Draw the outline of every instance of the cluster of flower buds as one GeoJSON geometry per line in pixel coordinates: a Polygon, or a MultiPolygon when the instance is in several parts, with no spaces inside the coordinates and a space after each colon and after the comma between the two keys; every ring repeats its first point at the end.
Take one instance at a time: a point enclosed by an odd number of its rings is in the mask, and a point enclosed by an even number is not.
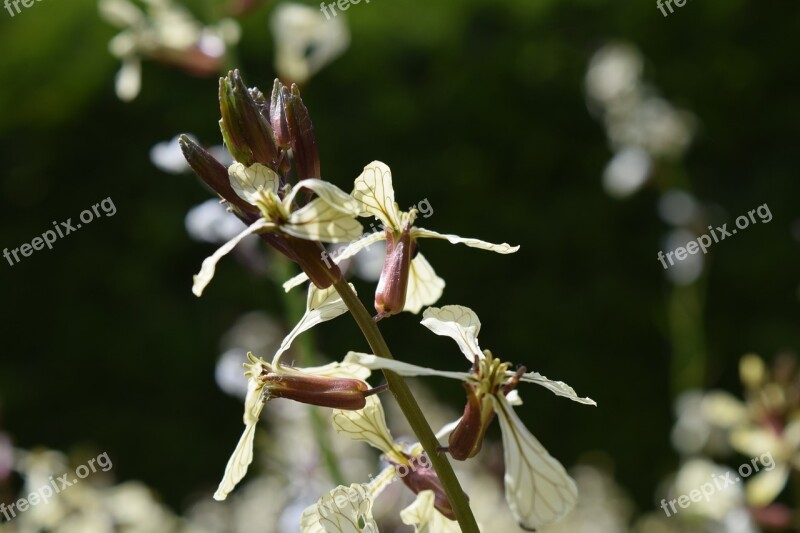
{"type": "Polygon", "coordinates": [[[205,150],[185,135],[179,139],[185,157],[196,174],[227,203],[230,210],[249,227],[261,219],[268,223],[252,230],[273,247],[299,265],[317,287],[326,288],[342,277],[339,267],[323,262],[324,249],[320,241],[331,242],[346,241],[361,235],[361,225],[354,221],[357,215],[347,194],[320,179],[320,161],[314,129],[308,112],[295,85],[289,88],[276,79],[269,101],[258,88],[248,88],[237,70],[220,80],[219,98],[221,115],[220,126],[226,146],[237,163],[228,170],[205,150]],[[331,234],[334,226],[347,228],[340,234],[331,234]],[[297,195],[298,189],[307,189],[309,194],[297,195]],[[310,200],[312,190],[319,195],[318,199],[310,200]],[[338,218],[348,218],[344,226],[338,218]]]}

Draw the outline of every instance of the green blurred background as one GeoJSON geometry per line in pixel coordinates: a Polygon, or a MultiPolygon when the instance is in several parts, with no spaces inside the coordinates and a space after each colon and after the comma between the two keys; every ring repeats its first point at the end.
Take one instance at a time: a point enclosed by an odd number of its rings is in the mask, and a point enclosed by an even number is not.
{"type": "MultiPolygon", "coordinates": [[[[677,344],[685,341],[702,353],[702,385],[738,392],[737,361],[750,350],[770,358],[779,350],[799,348],[798,143],[800,128],[796,59],[800,6],[775,0],[710,2],[692,0],[665,19],[653,3],[570,0],[375,0],[350,8],[351,48],[302,89],[318,133],[324,177],[347,189],[366,163],[378,158],[391,166],[402,208],[428,198],[435,211],[426,228],[523,246],[518,254],[505,257],[438,242],[424,243],[424,253],[448,284],[441,302],[473,307],[483,320],[482,344],[506,359],[565,382],[599,402],[596,410],[582,407],[538,390],[527,390],[521,416],[550,451],[568,466],[597,451],[606,452],[618,478],[643,510],[652,509],[654,488],[678,463],[669,441],[675,384],[672,362],[677,344]],[[655,257],[669,228],[657,215],[658,187],[652,185],[624,201],[607,196],[599,179],[611,153],[603,128],[588,112],[583,80],[592,53],[608,41],[630,41],[647,57],[645,75],[672,103],[695,114],[699,131],[682,164],[671,169],[673,183],[690,186],[699,200],[723,207],[731,218],[767,202],[774,218],[710,249],[704,276],[689,289],[674,289],[655,257]],[[703,305],[696,316],[683,309],[680,298],[684,290],[703,305]],[[671,325],[683,315],[691,333],[676,333],[671,325]]],[[[3,324],[0,399],[1,426],[19,447],[45,446],[69,451],[84,446],[110,452],[118,479],[142,479],[178,511],[199,491],[213,490],[241,427],[241,402],[221,392],[213,380],[221,335],[245,312],[262,309],[281,315],[280,288],[246,272],[235,260],[222,261],[213,284],[201,300],[190,294],[191,277],[214,246],[192,242],[183,226],[187,210],[211,196],[192,175],[166,175],[149,162],[150,147],[181,132],[192,132],[204,144],[220,144],[215,78],[198,78],[146,61],[141,96],[128,105],[115,97],[112,79],[119,66],[106,47],[116,30],[99,19],[94,0],[43,0],[14,18],[0,11],[0,162],[0,247],[15,248],[109,196],[118,214],[95,222],[16,265],[0,264],[3,324]]],[[[461,364],[449,341],[420,333],[417,316],[402,314],[381,324],[395,355],[411,362],[453,370],[461,364]]],[[[240,19],[244,31],[236,62],[249,84],[268,89],[275,75],[267,4],[240,19]]],[[[350,349],[367,349],[353,322],[345,316],[314,331],[322,351],[336,359],[350,349]]],[[[441,400],[459,408],[464,398],[459,384],[435,382],[441,400]]],[[[210,1],[186,2],[201,20],[212,21],[220,6],[210,1]]],[[[356,282],[363,300],[371,300],[371,285],[356,282]]]]}

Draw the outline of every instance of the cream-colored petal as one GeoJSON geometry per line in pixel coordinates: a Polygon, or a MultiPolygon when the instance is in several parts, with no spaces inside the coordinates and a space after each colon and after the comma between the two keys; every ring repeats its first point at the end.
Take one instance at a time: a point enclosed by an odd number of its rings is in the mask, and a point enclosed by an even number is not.
{"type": "Polygon", "coordinates": [[[281,230],[286,233],[302,239],[326,242],[346,242],[356,240],[361,236],[363,229],[362,225],[351,215],[333,207],[321,198],[316,198],[297,211],[292,212],[287,223],[281,224],[281,230]]]}
{"type": "Polygon", "coordinates": [[[215,500],[222,501],[226,499],[228,495],[244,477],[253,459],[253,447],[256,424],[248,425],[247,426],[226,466],[225,472],[222,480],[213,496],[215,500]]]}
{"type": "Polygon", "coordinates": [[[417,314],[424,307],[435,303],[441,297],[446,282],[436,274],[432,267],[422,254],[418,253],[415,258],[411,261],[410,266],[409,277],[405,304],[403,310],[417,314]]]}
{"type": "MultiPolygon", "coordinates": [[[[582,404],[591,405],[597,405],[595,401],[587,397],[583,398],[579,397],[573,388],[561,381],[554,381],[547,378],[536,372],[522,374],[520,380],[524,382],[537,384],[546,388],[555,394],[559,396],[565,397],[582,404]]],[[[512,372],[506,373],[509,377],[515,374],[512,372]]]]}
{"type": "Polygon", "coordinates": [[[577,499],[577,487],[560,463],[550,455],[547,451],[527,429],[503,396],[492,396],[500,424],[504,446],[506,499],[513,515],[521,527],[532,530],[560,519],[576,506],[577,499]]]}
{"type": "Polygon", "coordinates": [[[290,333],[285,337],[273,358],[272,365],[276,367],[280,365],[280,358],[289,348],[296,337],[302,333],[321,323],[335,318],[347,312],[347,307],[333,286],[326,289],[321,290],[311,283],[308,289],[307,308],[304,315],[290,333]]]}
{"type": "Polygon", "coordinates": [[[773,432],[765,430],[760,426],[753,424],[746,426],[740,426],[733,429],[730,435],[730,440],[732,447],[744,455],[751,457],[757,457],[764,453],[770,452],[774,455],[781,455],[778,453],[782,448],[781,441],[773,432]]]}
{"type": "Polygon", "coordinates": [[[260,197],[259,191],[271,191],[277,194],[280,187],[280,178],[271,168],[259,163],[255,163],[248,167],[239,162],[235,162],[229,167],[228,171],[230,184],[234,191],[240,198],[255,206],[257,201],[260,197]]]}
{"type": "Polygon", "coordinates": [[[117,74],[115,80],[115,91],[119,99],[125,102],[129,102],[135,99],[138,95],[141,89],[141,60],[135,56],[130,57],[123,59],[122,67],[117,74]]]}
{"type": "Polygon", "coordinates": [[[431,489],[419,492],[414,502],[400,512],[400,517],[404,524],[414,526],[416,533],[460,533],[461,530],[457,522],[448,519],[434,508],[435,494],[431,489]]]}
{"type": "Polygon", "coordinates": [[[201,296],[204,289],[213,278],[217,262],[225,255],[231,251],[238,243],[246,237],[268,228],[273,228],[275,225],[263,219],[259,219],[248,227],[238,235],[226,243],[213,254],[204,260],[201,266],[200,272],[194,276],[192,291],[197,297],[201,296]]]}
{"type": "Polygon", "coordinates": [[[469,373],[440,371],[414,365],[395,360],[378,357],[374,355],[356,352],[349,352],[345,358],[345,362],[348,362],[363,366],[372,370],[390,370],[404,376],[433,376],[444,377],[466,381],[473,375],[469,373]]]}
{"type": "Polygon", "coordinates": [[[747,501],[750,505],[759,508],[768,505],[774,501],[784,489],[789,475],[789,469],[786,465],[781,464],[769,471],[763,471],[748,479],[746,483],[745,490],[747,501]]]}
{"type": "Polygon", "coordinates": [[[447,336],[455,340],[461,350],[471,363],[476,356],[483,357],[482,353],[478,343],[478,337],[481,326],[480,320],[474,311],[467,307],[456,305],[449,305],[438,308],[432,307],[425,310],[421,323],[437,335],[447,336]]]}
{"type": "Polygon", "coordinates": [[[334,409],[332,416],[333,427],[339,434],[343,434],[353,440],[366,442],[375,448],[390,456],[396,461],[401,462],[403,458],[401,451],[396,445],[386,424],[384,411],[376,394],[366,398],[366,406],[358,411],[334,409]]]}
{"type": "Polygon", "coordinates": [[[317,503],[304,510],[301,520],[301,532],[306,533],[318,533],[322,531],[329,533],[378,533],[377,525],[372,515],[372,500],[365,486],[357,484],[353,484],[348,487],[340,485],[320,498],[317,503]]]}
{"type": "Polygon", "coordinates": [[[295,370],[290,367],[281,367],[281,372],[291,371],[298,372],[308,375],[312,375],[326,377],[339,377],[357,379],[364,381],[371,375],[371,371],[367,367],[348,361],[342,362],[335,362],[316,367],[307,367],[300,370],[295,370]]]}
{"type": "Polygon", "coordinates": [[[143,22],[145,18],[144,13],[140,10],[138,6],[127,0],[100,0],[98,6],[101,17],[108,22],[120,28],[135,26],[143,22]]]}
{"type": "MultiPolygon", "coordinates": [[[[343,261],[352,257],[362,250],[379,241],[386,239],[385,232],[380,231],[367,234],[359,239],[350,243],[347,247],[335,254],[335,257],[331,256],[328,260],[338,264],[343,261]]],[[[305,273],[301,273],[285,282],[282,286],[287,293],[293,288],[299,286],[309,279],[305,273]]]]}
{"type": "Polygon", "coordinates": [[[373,500],[379,496],[390,484],[394,482],[396,474],[395,466],[390,465],[383,470],[367,484],[367,490],[373,500]]]}
{"type": "Polygon", "coordinates": [[[294,200],[297,194],[303,189],[311,190],[332,207],[354,217],[359,215],[360,211],[360,204],[350,195],[331,183],[323,180],[314,178],[299,181],[286,196],[283,201],[285,207],[290,211],[294,200]]]}
{"type": "Polygon", "coordinates": [[[443,234],[422,228],[415,227],[411,231],[411,238],[431,238],[448,240],[452,244],[464,244],[470,247],[487,250],[502,254],[508,254],[516,252],[520,246],[512,246],[506,243],[499,244],[495,244],[472,238],[463,238],[456,235],[448,234],[443,234]]]}
{"type": "Polygon", "coordinates": [[[391,172],[388,166],[379,161],[374,161],[365,167],[363,172],[355,181],[352,196],[360,203],[362,216],[372,215],[382,221],[385,226],[396,231],[401,231],[401,212],[395,201],[395,194],[393,188],[391,172]]]}

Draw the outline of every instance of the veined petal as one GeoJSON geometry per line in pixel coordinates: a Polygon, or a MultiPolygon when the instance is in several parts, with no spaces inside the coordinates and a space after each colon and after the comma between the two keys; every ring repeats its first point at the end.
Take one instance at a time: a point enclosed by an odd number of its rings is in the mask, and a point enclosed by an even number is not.
{"type": "Polygon", "coordinates": [[[253,459],[253,446],[256,424],[251,424],[246,426],[245,430],[227,464],[223,478],[213,496],[215,500],[222,501],[226,499],[228,495],[244,477],[253,459]]]}
{"type": "MultiPolygon", "coordinates": [[[[520,381],[537,384],[542,386],[559,396],[565,397],[582,404],[597,406],[595,401],[587,397],[582,398],[578,396],[572,387],[561,381],[553,381],[535,372],[524,373],[520,378],[520,381]]],[[[516,374],[512,372],[506,372],[509,377],[516,374]]]]}
{"type": "Polygon", "coordinates": [[[443,234],[422,228],[414,227],[411,232],[412,238],[427,238],[444,239],[454,244],[464,244],[470,247],[487,250],[502,254],[508,254],[516,252],[520,246],[512,246],[506,243],[499,244],[495,244],[472,238],[463,238],[456,235],[448,234],[443,234]]]}
{"type": "Polygon", "coordinates": [[[397,473],[394,466],[391,465],[383,469],[374,479],[373,477],[367,487],[368,492],[373,500],[379,496],[390,484],[394,482],[397,473]]]}
{"type": "Polygon", "coordinates": [[[280,359],[283,353],[288,350],[295,338],[300,334],[321,323],[337,317],[347,312],[347,307],[333,286],[326,289],[321,290],[311,283],[308,289],[307,308],[304,315],[290,333],[285,337],[273,358],[272,365],[276,367],[280,364],[280,359]]]}
{"type": "Polygon", "coordinates": [[[238,162],[234,162],[228,169],[229,178],[231,186],[236,194],[241,198],[252,205],[256,205],[256,200],[260,198],[259,193],[260,190],[266,191],[270,190],[277,194],[280,186],[280,178],[271,168],[259,163],[255,163],[248,167],[238,162]]]}
{"type": "Polygon", "coordinates": [[[377,533],[378,529],[372,514],[372,500],[366,488],[362,485],[353,484],[348,487],[340,485],[320,498],[317,503],[307,508],[304,512],[301,519],[301,533],[318,533],[322,532],[331,533],[377,533]]]}
{"type": "Polygon", "coordinates": [[[357,239],[361,236],[363,228],[361,224],[356,220],[352,214],[342,212],[321,198],[316,198],[300,209],[291,213],[288,222],[280,226],[282,231],[296,237],[308,240],[315,240],[325,242],[345,242],[357,239]]]}
{"type": "Polygon", "coordinates": [[[434,304],[441,296],[445,285],[445,281],[437,275],[429,263],[421,253],[417,253],[416,257],[410,263],[409,277],[406,295],[406,299],[403,310],[417,314],[423,307],[434,304]]]}
{"type": "Polygon", "coordinates": [[[374,355],[356,352],[349,352],[345,358],[345,362],[354,363],[363,366],[372,370],[390,370],[404,376],[435,376],[467,381],[473,375],[469,373],[457,372],[440,371],[414,365],[395,360],[378,357],[374,355]]]}
{"type": "Polygon", "coordinates": [[[504,447],[506,498],[512,513],[522,527],[531,530],[558,520],[575,507],[577,500],[577,487],[560,463],[550,455],[547,451],[527,429],[504,397],[492,395],[500,423],[504,447]]]}
{"type": "Polygon", "coordinates": [[[432,490],[424,490],[419,493],[413,503],[400,512],[400,517],[404,524],[415,526],[415,533],[460,533],[461,530],[457,522],[449,520],[436,510],[434,506],[435,495],[432,490]]]}
{"type": "Polygon", "coordinates": [[[320,179],[313,178],[302,180],[295,184],[292,189],[286,196],[283,201],[285,207],[290,211],[294,200],[299,191],[304,188],[311,190],[332,207],[338,210],[353,216],[358,216],[360,212],[360,204],[350,195],[331,183],[320,179]]]}
{"type": "Polygon", "coordinates": [[[371,215],[382,221],[385,226],[395,231],[401,231],[401,212],[395,201],[395,194],[393,188],[391,172],[388,166],[378,161],[374,161],[365,167],[363,172],[355,181],[352,196],[360,203],[362,216],[371,215]]]}
{"type": "Polygon", "coordinates": [[[478,343],[478,337],[481,326],[480,320],[474,311],[467,307],[456,305],[449,305],[439,308],[431,307],[425,310],[421,324],[436,334],[450,337],[455,340],[461,350],[470,362],[474,361],[475,356],[484,357],[478,343]]]}
{"type": "Polygon", "coordinates": [[[353,440],[366,442],[375,448],[390,456],[397,462],[404,462],[402,451],[396,445],[386,424],[384,411],[376,394],[366,398],[366,405],[363,409],[355,411],[349,410],[334,409],[332,416],[333,428],[340,434],[344,434],[353,440]]]}
{"type": "MultiPolygon", "coordinates": [[[[379,241],[386,239],[385,232],[380,231],[367,234],[359,239],[350,243],[347,247],[342,250],[337,252],[335,257],[330,258],[334,263],[338,264],[342,261],[354,256],[360,251],[379,241]]],[[[287,293],[293,288],[300,285],[309,279],[305,273],[301,273],[285,282],[282,286],[287,293]]]]}
{"type": "Polygon", "coordinates": [[[231,251],[239,242],[249,235],[254,234],[264,229],[275,227],[272,223],[260,218],[235,237],[226,243],[210,256],[203,261],[200,272],[192,278],[194,281],[192,291],[195,295],[199,297],[214,275],[217,262],[225,255],[231,251]]]}

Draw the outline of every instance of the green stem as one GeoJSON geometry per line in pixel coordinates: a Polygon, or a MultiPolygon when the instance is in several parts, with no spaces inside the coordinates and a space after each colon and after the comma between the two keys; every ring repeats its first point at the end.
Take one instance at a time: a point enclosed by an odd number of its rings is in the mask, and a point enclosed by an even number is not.
{"type": "MultiPolygon", "coordinates": [[[[392,393],[428,456],[444,488],[462,532],[467,533],[480,533],[466,496],[446,456],[438,452],[439,443],[403,378],[394,372],[384,370],[383,372],[392,393]]],[[[355,293],[344,279],[339,279],[333,284],[350,311],[375,355],[389,359],[394,359],[377,325],[355,293]]]]}

